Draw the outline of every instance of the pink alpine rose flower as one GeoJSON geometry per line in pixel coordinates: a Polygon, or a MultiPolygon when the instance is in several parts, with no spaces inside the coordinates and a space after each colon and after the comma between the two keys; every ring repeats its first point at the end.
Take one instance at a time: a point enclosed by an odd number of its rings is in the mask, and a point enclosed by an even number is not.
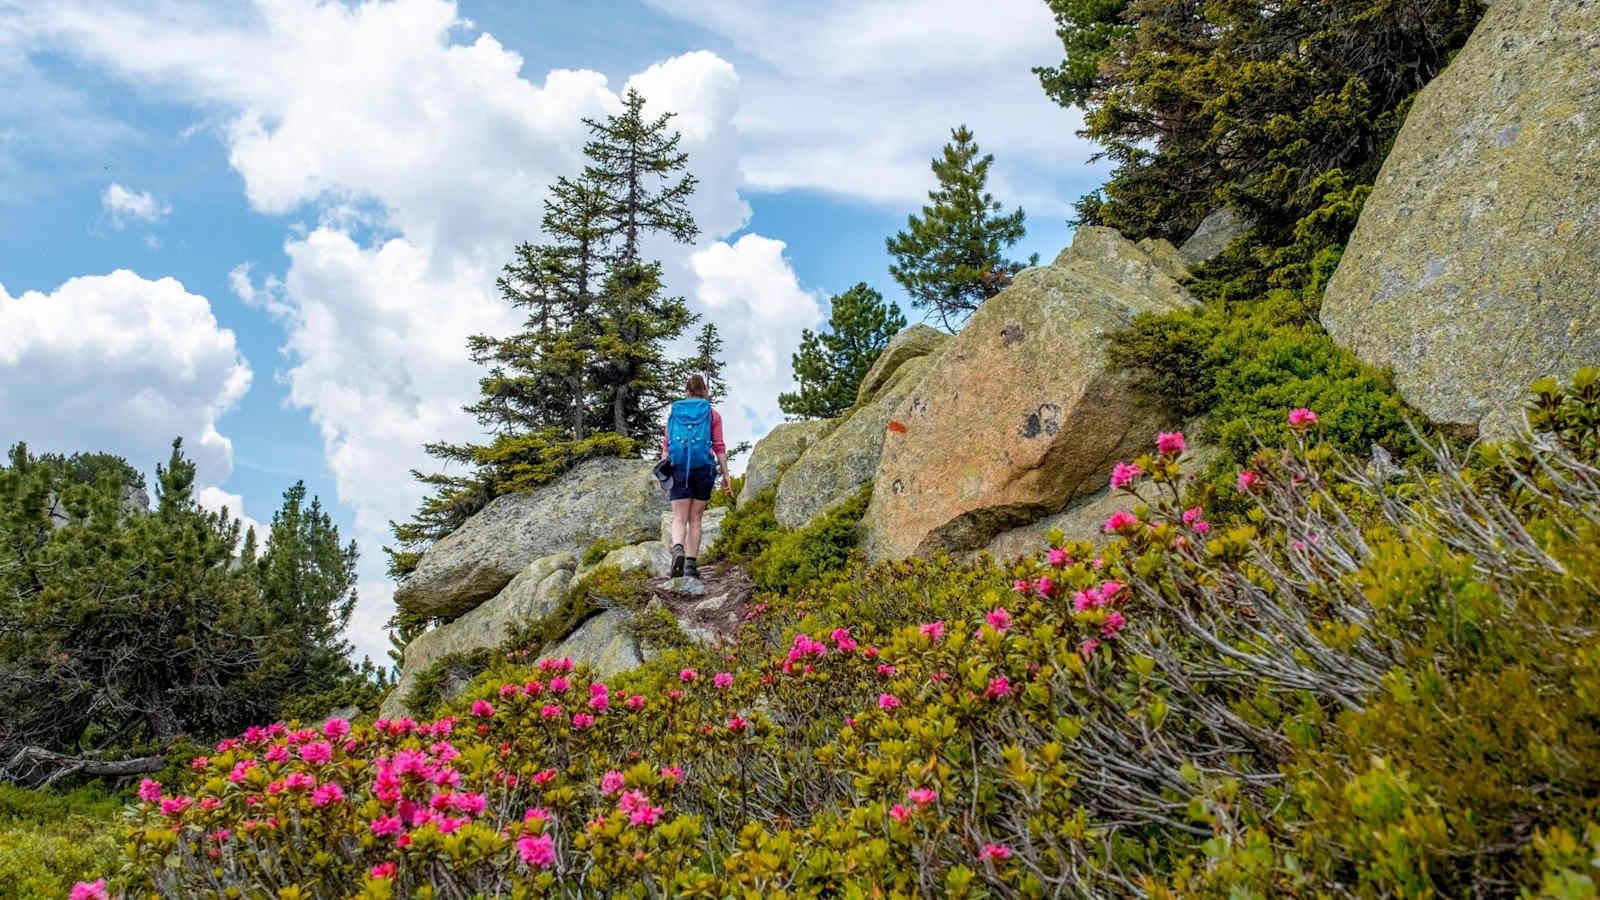
{"type": "Polygon", "coordinates": [[[629,709],[636,710],[642,709],[645,705],[645,699],[640,695],[635,694],[630,696],[626,701],[625,704],[629,709]]]}
{"type": "Polygon", "coordinates": [[[686,668],[679,672],[680,681],[684,683],[689,683],[694,681],[698,677],[696,672],[692,669],[686,668]]]}
{"type": "Polygon", "coordinates": [[[726,688],[732,685],[734,679],[732,674],[728,672],[720,672],[715,675],[713,681],[714,685],[718,688],[726,688]]]}
{"type": "Polygon", "coordinates": [[[1186,448],[1185,438],[1182,432],[1160,432],[1156,441],[1158,452],[1163,455],[1177,456],[1182,454],[1186,448]]]}
{"type": "Polygon", "coordinates": [[[345,794],[339,784],[329,782],[320,785],[312,792],[312,805],[319,808],[343,802],[345,794]]]}
{"type": "Polygon", "coordinates": [[[605,773],[601,780],[600,784],[603,795],[610,795],[619,791],[625,786],[625,775],[620,771],[616,770],[612,770],[605,773]]]}
{"type": "Polygon", "coordinates": [[[1236,481],[1236,490],[1240,493],[1248,493],[1258,481],[1258,477],[1252,470],[1241,470],[1236,481]]]}
{"type": "Polygon", "coordinates": [[[930,623],[924,623],[919,626],[921,634],[930,637],[933,642],[938,642],[942,640],[946,632],[945,626],[943,620],[930,623]]]}
{"type": "Polygon", "coordinates": [[[327,741],[315,741],[304,745],[300,748],[300,756],[306,762],[313,765],[322,765],[331,761],[332,755],[332,749],[327,741]]]}
{"type": "Polygon", "coordinates": [[[107,900],[108,896],[104,877],[92,882],[77,882],[70,891],[69,900],[107,900]]]}
{"type": "Polygon", "coordinates": [[[909,790],[907,796],[918,807],[926,807],[935,801],[938,795],[935,790],[928,788],[919,788],[909,790]]]}
{"type": "Polygon", "coordinates": [[[517,850],[524,864],[534,868],[545,869],[551,868],[555,862],[555,853],[552,835],[546,833],[537,835],[521,837],[517,842],[517,850]]]}
{"type": "Polygon", "coordinates": [[[1138,518],[1131,513],[1123,510],[1118,510],[1109,517],[1104,526],[1104,532],[1109,533],[1116,533],[1122,530],[1139,524],[1138,518]]]}
{"type": "Polygon", "coordinates": [[[1009,612],[1005,608],[1001,607],[990,611],[986,615],[986,622],[998,631],[1003,632],[1007,631],[1010,627],[1012,623],[1012,618],[1009,612]]]}
{"type": "Polygon", "coordinates": [[[1289,423],[1295,430],[1300,430],[1316,424],[1318,420],[1316,413],[1308,408],[1302,407],[1290,411],[1288,418],[1289,423]]]}
{"type": "Polygon", "coordinates": [[[148,778],[143,778],[140,783],[137,794],[141,800],[147,803],[155,803],[159,801],[161,797],[161,783],[148,778]]]}
{"type": "Polygon", "coordinates": [[[987,843],[980,851],[979,856],[980,860],[984,861],[1003,860],[1009,859],[1013,854],[1012,850],[1007,845],[1003,844],[987,843]]]}
{"type": "Polygon", "coordinates": [[[581,730],[593,726],[596,720],[593,716],[585,713],[575,713],[572,718],[572,723],[573,727],[581,730]]]}
{"type": "Polygon", "coordinates": [[[1120,489],[1131,483],[1141,475],[1142,471],[1138,465],[1119,462],[1114,466],[1110,481],[1111,489],[1120,489]]]}
{"type": "Polygon", "coordinates": [[[904,822],[909,819],[912,813],[911,809],[897,803],[889,811],[889,815],[897,821],[904,822]]]}
{"type": "Polygon", "coordinates": [[[369,870],[369,876],[374,879],[383,879],[392,878],[395,874],[397,870],[397,864],[393,861],[388,861],[372,866],[369,870]]]}
{"type": "Polygon", "coordinates": [[[1055,568],[1060,568],[1070,564],[1071,560],[1064,548],[1052,548],[1048,553],[1047,557],[1049,565],[1055,568]]]}
{"type": "Polygon", "coordinates": [[[878,699],[878,704],[881,709],[888,710],[901,706],[901,701],[892,694],[882,693],[878,699]]]}

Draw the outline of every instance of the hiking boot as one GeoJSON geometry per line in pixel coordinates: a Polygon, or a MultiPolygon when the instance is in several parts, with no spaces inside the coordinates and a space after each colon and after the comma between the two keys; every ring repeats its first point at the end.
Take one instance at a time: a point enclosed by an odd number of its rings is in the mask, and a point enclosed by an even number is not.
{"type": "Polygon", "coordinates": [[[682,574],[689,578],[700,579],[701,577],[698,567],[696,558],[690,557],[685,560],[682,574]]]}
{"type": "Polygon", "coordinates": [[[686,559],[684,555],[682,544],[673,545],[672,552],[673,556],[670,577],[674,578],[683,577],[685,570],[685,565],[686,559]]]}

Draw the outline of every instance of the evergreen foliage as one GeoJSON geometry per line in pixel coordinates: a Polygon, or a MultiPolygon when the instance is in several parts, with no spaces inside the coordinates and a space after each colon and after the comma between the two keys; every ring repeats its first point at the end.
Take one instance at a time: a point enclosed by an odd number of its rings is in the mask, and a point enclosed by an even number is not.
{"type": "Polygon", "coordinates": [[[984,189],[994,155],[981,153],[970,130],[963,125],[951,130],[952,140],[931,164],[939,186],[928,193],[931,204],[922,207],[921,215],[908,216],[907,229],[885,240],[888,252],[896,259],[889,271],[911,297],[913,308],[928,309],[946,330],[954,332],[982,302],[1005,288],[1017,270],[1037,264],[1037,253],[1024,262],[1004,259],[1003,253],[1025,235],[1023,209],[1002,215],[1000,202],[984,189]]]}
{"type": "Polygon", "coordinates": [[[1284,5],[1253,2],[1198,4],[1177,0],[1046,0],[1056,18],[1066,57],[1058,66],[1035,69],[1052,100],[1084,109],[1082,135],[1104,146],[1094,159],[1109,158],[1116,167],[1106,185],[1078,202],[1078,222],[1114,226],[1131,239],[1154,235],[1181,241],[1214,206],[1227,201],[1254,222],[1264,247],[1280,247],[1294,241],[1296,225],[1323,202],[1330,174],[1370,185],[1415,93],[1444,67],[1475,25],[1484,7],[1475,0],[1425,0],[1421,2],[1312,0],[1284,5]]]}
{"type": "Polygon", "coordinates": [[[863,282],[831,298],[828,331],[803,330],[799,348],[792,356],[793,373],[799,386],[797,391],[780,394],[778,401],[783,412],[795,419],[834,418],[853,408],[860,384],[890,340],[906,326],[906,320],[894,302],[885,303],[881,294],[863,282]]]}
{"type": "Polygon", "coordinates": [[[264,550],[226,514],[201,509],[194,495],[195,468],[175,440],[168,463],[157,466],[156,507],[148,512],[124,502],[125,489],[142,481],[124,462],[102,455],[73,457],[81,465],[50,456],[35,458],[19,443],[0,470],[0,708],[0,766],[23,746],[65,753],[112,752],[138,744],[160,746],[183,734],[209,736],[267,716],[281,715],[297,698],[336,693],[370,700],[378,686],[350,665],[339,633],[353,611],[356,547],[340,544],[337,529],[315,499],[307,506],[303,484],[288,489],[264,550]]]}

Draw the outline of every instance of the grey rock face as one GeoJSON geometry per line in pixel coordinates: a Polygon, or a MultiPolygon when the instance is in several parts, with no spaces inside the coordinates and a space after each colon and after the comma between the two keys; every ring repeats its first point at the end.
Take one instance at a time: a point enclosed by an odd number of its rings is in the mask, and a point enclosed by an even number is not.
{"type": "Polygon", "coordinates": [[[776,485],[782,472],[802,455],[810,446],[830,433],[840,423],[838,419],[793,422],[777,425],[754,445],[744,473],[744,481],[737,503],[741,507],[750,499],[776,485]]]}
{"type": "Polygon", "coordinates": [[[872,403],[858,409],[827,437],[811,446],[784,474],[779,484],[775,513],[778,523],[790,529],[803,527],[831,507],[848,499],[874,477],[889,426],[901,401],[920,384],[935,357],[921,356],[904,362],[872,403]]]}
{"type": "Polygon", "coordinates": [[[569,552],[560,552],[534,561],[512,579],[500,593],[453,621],[428,630],[411,641],[405,648],[402,671],[395,689],[383,706],[384,716],[404,715],[403,702],[422,672],[447,655],[497,646],[506,640],[508,629],[537,620],[554,612],[566,598],[574,582],[575,556],[569,552]]]}
{"type": "Polygon", "coordinates": [[[571,658],[577,663],[586,663],[594,667],[601,677],[606,678],[632,668],[647,660],[624,626],[632,614],[622,609],[609,609],[591,618],[560,643],[541,652],[541,658],[571,658]]]}
{"type": "Polygon", "coordinates": [[[879,356],[859,386],[856,404],[860,406],[870,402],[878,396],[901,366],[909,360],[935,353],[950,339],[950,335],[922,323],[918,323],[903,330],[892,339],[879,356]]]}
{"type": "Polygon", "coordinates": [[[614,538],[631,543],[654,537],[667,500],[650,475],[651,462],[610,458],[587,461],[556,480],[527,493],[499,497],[424,554],[417,569],[398,586],[394,599],[400,607],[427,615],[455,616],[494,596],[531,561],[560,552],[582,553],[599,538],[614,538]]]}
{"type": "Polygon", "coordinates": [[[1488,437],[1506,436],[1521,420],[1520,404],[1531,382],[1600,362],[1600,39],[1600,4],[1566,0],[1497,0],[1449,67],[1420,92],[1379,174],[1322,303],[1322,322],[1334,338],[1370,364],[1392,368],[1400,393],[1434,420],[1480,430],[1488,437]]]}
{"type": "Polygon", "coordinates": [[[1178,250],[1178,255],[1182,262],[1189,266],[1197,266],[1217,256],[1235,239],[1248,231],[1250,224],[1230,207],[1224,205],[1208,214],[1178,250]]]}

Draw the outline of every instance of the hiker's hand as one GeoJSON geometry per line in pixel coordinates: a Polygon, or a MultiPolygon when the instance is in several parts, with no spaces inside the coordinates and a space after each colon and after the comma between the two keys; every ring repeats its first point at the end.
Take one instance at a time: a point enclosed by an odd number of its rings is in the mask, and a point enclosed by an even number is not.
{"type": "Polygon", "coordinates": [[[731,482],[725,475],[721,482],[721,490],[731,496],[732,494],[731,482]]]}

